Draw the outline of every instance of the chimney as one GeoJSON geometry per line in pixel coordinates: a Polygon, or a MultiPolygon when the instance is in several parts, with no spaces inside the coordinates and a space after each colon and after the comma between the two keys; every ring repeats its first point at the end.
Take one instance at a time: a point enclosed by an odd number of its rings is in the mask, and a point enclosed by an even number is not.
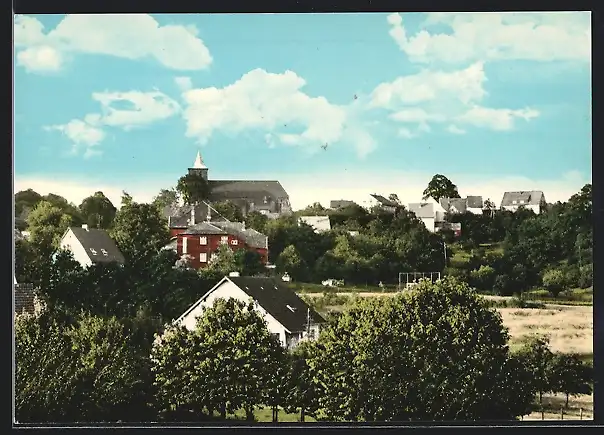
{"type": "Polygon", "coordinates": [[[240,275],[240,273],[238,272],[230,272],[229,275],[229,277],[239,277],[240,275]]]}
{"type": "Polygon", "coordinates": [[[190,225],[195,225],[196,223],[195,218],[196,220],[195,211],[195,206],[193,206],[191,210],[190,225]]]}
{"type": "Polygon", "coordinates": [[[82,228],[87,231],[88,231],[88,225],[86,224],[82,224],[82,228]]]}

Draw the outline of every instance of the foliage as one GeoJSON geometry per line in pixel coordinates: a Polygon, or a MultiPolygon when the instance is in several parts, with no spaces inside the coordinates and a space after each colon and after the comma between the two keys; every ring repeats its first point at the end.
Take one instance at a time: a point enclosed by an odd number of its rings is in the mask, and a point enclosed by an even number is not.
{"type": "Polygon", "coordinates": [[[159,250],[169,242],[170,237],[167,222],[156,207],[152,204],[140,203],[134,202],[130,196],[125,194],[122,199],[122,206],[115,216],[113,227],[110,234],[120,250],[128,260],[132,261],[141,260],[146,263],[148,256],[155,256],[159,250]]]}
{"type": "Polygon", "coordinates": [[[207,267],[212,270],[223,275],[227,275],[232,272],[240,272],[239,267],[237,263],[235,254],[234,250],[227,245],[222,243],[212,255],[207,267]]]}
{"type": "Polygon", "coordinates": [[[251,211],[246,215],[245,220],[246,227],[253,229],[259,232],[264,234],[267,222],[268,222],[268,217],[257,211],[251,211]]]}
{"type": "Polygon", "coordinates": [[[542,404],[542,395],[547,392],[552,391],[553,385],[549,369],[550,365],[552,361],[553,355],[549,347],[549,340],[547,337],[535,336],[530,338],[518,352],[518,356],[524,363],[528,367],[535,390],[539,393],[539,403],[542,404]]]}
{"type": "Polygon", "coordinates": [[[449,278],[434,284],[423,281],[412,291],[394,297],[377,300],[361,299],[321,332],[317,347],[321,351],[309,358],[309,365],[315,372],[315,384],[318,389],[318,405],[317,416],[321,419],[378,421],[387,420],[508,419],[520,415],[533,398],[530,394],[519,395],[514,386],[520,384],[518,371],[509,355],[506,343],[508,338],[498,314],[485,306],[480,297],[464,284],[449,278]]]}
{"type": "Polygon", "coordinates": [[[305,262],[301,257],[298,251],[294,245],[288,245],[281,253],[277,259],[276,264],[278,272],[285,272],[289,274],[293,280],[303,280],[307,273],[307,266],[305,262]]]}
{"type": "Polygon", "coordinates": [[[62,237],[69,227],[73,224],[72,217],[66,214],[59,208],[46,201],[40,201],[28,216],[27,221],[28,227],[30,234],[29,240],[34,247],[41,253],[48,255],[58,248],[62,237]]]}
{"type": "Polygon", "coordinates": [[[486,265],[481,265],[480,268],[472,270],[470,274],[471,279],[473,285],[477,288],[481,290],[491,290],[493,287],[496,275],[496,271],[493,267],[486,265]]]}
{"type": "Polygon", "coordinates": [[[168,189],[161,189],[159,193],[153,198],[153,204],[161,210],[178,202],[178,192],[173,188],[168,189]]]}
{"type": "Polygon", "coordinates": [[[442,198],[460,198],[456,185],[451,182],[446,176],[439,174],[435,174],[426,188],[423,193],[423,199],[433,198],[435,201],[439,201],[442,198]]]}
{"type": "Polygon", "coordinates": [[[304,423],[306,412],[313,413],[315,404],[317,400],[317,395],[316,388],[313,382],[314,374],[309,366],[308,359],[311,358],[312,352],[317,352],[313,342],[304,341],[288,353],[288,371],[286,375],[284,390],[287,393],[284,401],[284,407],[285,411],[291,413],[300,411],[300,421],[304,423]]]}
{"type": "Polygon", "coordinates": [[[210,195],[211,191],[210,187],[206,179],[200,174],[194,173],[190,173],[183,176],[177,181],[176,190],[183,199],[186,204],[195,204],[208,199],[210,195]]]}
{"type": "Polygon", "coordinates": [[[566,278],[562,270],[556,269],[552,269],[546,271],[543,275],[543,284],[546,289],[553,295],[551,296],[557,297],[561,292],[565,290],[566,284],[566,278]]]}
{"type": "Polygon", "coordinates": [[[15,338],[16,346],[16,419],[21,422],[91,422],[114,421],[144,421],[152,416],[149,404],[151,381],[148,355],[151,348],[150,334],[135,321],[128,323],[121,322],[114,318],[104,319],[99,317],[81,316],[73,318],[46,313],[39,317],[27,316],[18,318],[16,322],[15,338]]]}
{"type": "Polygon", "coordinates": [[[89,227],[96,228],[107,229],[111,227],[117,211],[116,207],[112,203],[101,191],[97,191],[93,195],[88,197],[83,200],[79,207],[82,217],[87,223],[89,227]]]}
{"type": "Polygon", "coordinates": [[[170,331],[153,348],[153,357],[156,388],[161,409],[167,412],[184,406],[192,409],[195,414],[205,411],[208,416],[218,409],[223,418],[241,408],[245,409],[249,418],[253,417],[253,409],[259,405],[273,406],[282,402],[279,396],[283,393],[276,388],[274,379],[282,379],[285,355],[279,342],[267,329],[265,322],[255,309],[252,301],[248,304],[232,299],[227,300],[217,299],[213,306],[205,310],[202,316],[198,318],[196,329],[190,332],[182,328],[170,331]]]}
{"type": "Polygon", "coordinates": [[[258,252],[251,250],[244,249],[240,249],[235,252],[235,259],[236,270],[240,271],[243,276],[252,276],[259,275],[265,272],[265,267],[262,261],[262,257],[258,252]]]}
{"type": "Polygon", "coordinates": [[[232,222],[243,222],[244,219],[241,208],[233,202],[229,201],[225,201],[216,203],[212,204],[212,206],[221,216],[232,222]]]}
{"type": "Polygon", "coordinates": [[[559,353],[554,355],[550,363],[549,369],[551,382],[552,391],[564,393],[566,396],[566,406],[568,409],[569,396],[575,396],[581,394],[592,394],[592,389],[591,384],[593,380],[592,368],[583,362],[577,355],[571,354],[563,354],[559,353]]]}

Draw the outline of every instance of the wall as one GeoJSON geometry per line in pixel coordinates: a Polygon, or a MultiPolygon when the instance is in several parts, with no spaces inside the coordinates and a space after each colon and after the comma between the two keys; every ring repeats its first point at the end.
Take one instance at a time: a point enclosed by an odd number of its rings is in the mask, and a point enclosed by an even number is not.
{"type": "Polygon", "coordinates": [[[540,214],[540,205],[539,205],[518,204],[518,205],[507,206],[503,206],[502,208],[509,211],[514,212],[516,212],[521,206],[526,209],[531,210],[536,214],[540,214]]]}
{"type": "Polygon", "coordinates": [[[483,209],[481,208],[467,208],[467,211],[473,214],[478,215],[482,215],[483,213],[483,209]]]}
{"type": "MultiPolygon", "coordinates": [[[[200,304],[179,322],[183,326],[190,330],[194,330],[196,323],[196,317],[202,315],[204,308],[213,306],[215,300],[219,298],[227,299],[232,298],[247,303],[251,297],[230,281],[225,281],[216,289],[200,304]]],[[[271,315],[266,312],[263,308],[258,306],[256,310],[263,316],[267,323],[267,327],[271,333],[279,334],[279,339],[283,347],[286,346],[286,332],[284,327],[271,315]]]]}
{"type": "Polygon", "coordinates": [[[60,246],[64,249],[71,251],[75,260],[83,267],[87,267],[93,264],[87,253],[85,249],[81,244],[73,232],[69,229],[61,241],[60,246]]]}
{"type": "Polygon", "coordinates": [[[421,218],[421,220],[429,231],[431,232],[435,232],[435,219],[431,217],[429,218],[421,218]]]}

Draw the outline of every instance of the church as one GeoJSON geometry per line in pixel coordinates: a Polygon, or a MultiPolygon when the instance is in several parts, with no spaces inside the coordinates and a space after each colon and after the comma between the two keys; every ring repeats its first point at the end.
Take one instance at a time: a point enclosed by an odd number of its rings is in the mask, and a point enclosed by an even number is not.
{"type": "Polygon", "coordinates": [[[275,180],[211,180],[208,175],[209,169],[205,164],[199,152],[198,152],[193,166],[188,169],[189,174],[201,175],[208,183],[211,192],[208,202],[195,205],[174,204],[165,208],[164,213],[170,224],[170,228],[183,228],[196,223],[191,221],[191,216],[195,216],[197,221],[215,221],[220,219],[211,208],[211,204],[228,201],[237,205],[241,210],[244,216],[253,211],[259,212],[270,218],[275,218],[292,212],[288,194],[279,182],[275,180]]]}

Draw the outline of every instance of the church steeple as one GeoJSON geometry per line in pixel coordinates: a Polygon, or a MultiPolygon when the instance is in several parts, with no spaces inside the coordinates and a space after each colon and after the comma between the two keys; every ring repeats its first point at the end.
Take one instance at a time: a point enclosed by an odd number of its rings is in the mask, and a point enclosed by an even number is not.
{"type": "Polygon", "coordinates": [[[208,180],[208,168],[204,163],[201,157],[201,155],[199,151],[198,150],[197,154],[193,167],[189,167],[189,174],[201,175],[205,180],[208,180]]]}

